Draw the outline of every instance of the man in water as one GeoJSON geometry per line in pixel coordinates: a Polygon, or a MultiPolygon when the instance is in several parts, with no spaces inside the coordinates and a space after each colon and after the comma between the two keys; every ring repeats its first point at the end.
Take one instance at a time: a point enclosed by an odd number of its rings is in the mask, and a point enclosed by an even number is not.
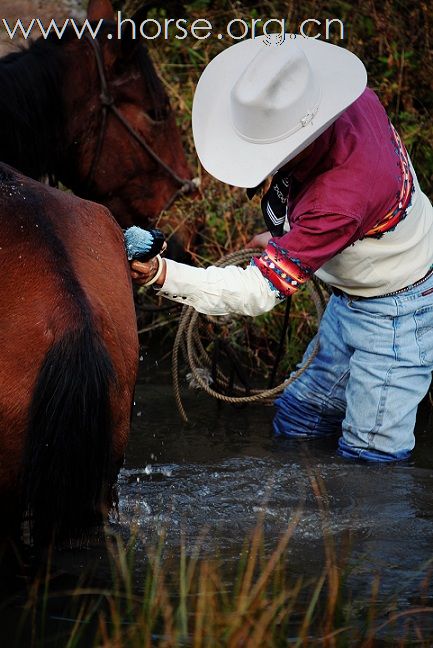
{"type": "Polygon", "coordinates": [[[265,313],[315,274],[331,287],[331,296],[319,329],[320,350],[310,366],[276,401],[275,433],[287,437],[316,437],[340,431],[338,450],[343,457],[383,462],[408,459],[414,446],[414,429],[417,407],[429,388],[433,366],[433,207],[419,185],[404,145],[373,91],[366,87],[366,69],[356,56],[340,47],[316,39],[287,37],[280,46],[259,38],[239,43],[220,53],[205,69],[196,89],[193,108],[193,131],[196,150],[205,169],[218,179],[232,185],[246,187],[250,197],[269,175],[272,183],[261,201],[267,232],[256,236],[250,244],[264,249],[247,268],[232,267],[200,269],[169,261],[132,264],[132,276],[139,285],[150,283],[158,270],[159,294],[209,314],[241,313],[253,316],[265,313]]]}

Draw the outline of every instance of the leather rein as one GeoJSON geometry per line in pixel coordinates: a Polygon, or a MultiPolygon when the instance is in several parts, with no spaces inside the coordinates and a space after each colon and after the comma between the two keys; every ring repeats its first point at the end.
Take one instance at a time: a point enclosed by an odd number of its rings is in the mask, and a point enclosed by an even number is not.
{"type": "Polygon", "coordinates": [[[191,192],[196,191],[197,187],[195,181],[179,177],[174,170],[164,162],[123,115],[115,105],[115,101],[110,91],[107,79],[101,47],[98,41],[86,34],[86,39],[90,43],[95,55],[100,82],[101,90],[100,96],[102,107],[102,117],[95,152],[86,182],[88,189],[94,181],[95,174],[101,155],[107,123],[108,113],[113,114],[124,127],[131,136],[146,152],[179,186],[162,211],[168,209],[179,196],[191,192]]]}

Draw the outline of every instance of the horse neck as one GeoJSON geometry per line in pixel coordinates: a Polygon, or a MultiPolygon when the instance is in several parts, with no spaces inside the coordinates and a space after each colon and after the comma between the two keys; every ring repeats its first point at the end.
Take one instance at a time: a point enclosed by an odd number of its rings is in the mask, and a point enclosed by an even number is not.
{"type": "Polygon", "coordinates": [[[61,157],[61,147],[63,140],[63,117],[62,80],[64,65],[61,46],[52,42],[36,41],[29,49],[0,58],[0,86],[2,90],[0,97],[0,160],[9,164],[32,178],[39,179],[45,176],[54,177],[61,157]]]}

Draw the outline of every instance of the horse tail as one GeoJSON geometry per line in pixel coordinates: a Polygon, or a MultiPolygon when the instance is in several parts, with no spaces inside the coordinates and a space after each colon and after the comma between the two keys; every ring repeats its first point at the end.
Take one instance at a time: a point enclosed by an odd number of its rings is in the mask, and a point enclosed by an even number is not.
{"type": "Polygon", "coordinates": [[[58,540],[81,537],[90,527],[100,523],[112,503],[112,491],[116,476],[112,447],[113,426],[110,403],[110,387],[115,381],[115,373],[112,362],[89,317],[85,317],[79,329],[64,334],[49,350],[39,372],[31,401],[24,458],[24,509],[29,519],[31,536],[35,544],[48,543],[54,536],[58,540]]]}

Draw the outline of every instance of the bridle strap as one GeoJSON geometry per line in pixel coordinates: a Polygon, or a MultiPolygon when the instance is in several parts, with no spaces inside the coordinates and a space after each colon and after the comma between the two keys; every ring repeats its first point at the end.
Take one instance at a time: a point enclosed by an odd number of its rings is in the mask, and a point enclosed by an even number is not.
{"type": "Polygon", "coordinates": [[[102,50],[98,41],[87,34],[86,37],[94,52],[101,86],[101,91],[100,96],[102,107],[102,119],[94,155],[86,182],[88,190],[93,183],[97,166],[101,155],[106,129],[108,113],[110,111],[116,117],[129,133],[146,152],[180,187],[169,201],[164,210],[168,208],[179,195],[197,190],[195,181],[182,178],[169,166],[163,161],[118,109],[109,88],[103,60],[102,50]]]}

